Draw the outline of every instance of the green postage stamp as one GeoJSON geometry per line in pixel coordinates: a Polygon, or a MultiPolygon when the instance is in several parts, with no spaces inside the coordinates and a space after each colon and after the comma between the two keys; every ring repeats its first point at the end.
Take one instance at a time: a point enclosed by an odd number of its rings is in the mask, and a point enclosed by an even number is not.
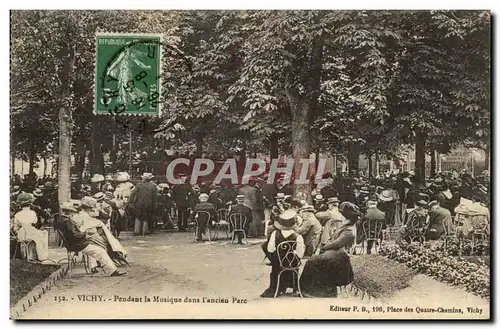
{"type": "Polygon", "coordinates": [[[161,37],[157,35],[131,34],[96,34],[96,65],[94,114],[100,114],[145,115],[154,116],[159,114],[161,110],[160,93],[161,82],[160,78],[161,60],[161,37]]]}

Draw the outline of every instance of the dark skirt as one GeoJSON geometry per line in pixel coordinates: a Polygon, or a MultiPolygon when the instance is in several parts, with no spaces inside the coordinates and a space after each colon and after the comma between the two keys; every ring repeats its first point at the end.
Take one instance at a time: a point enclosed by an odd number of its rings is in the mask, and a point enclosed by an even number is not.
{"type": "Polygon", "coordinates": [[[337,286],[344,286],[350,284],[354,278],[349,256],[345,252],[342,248],[338,250],[328,250],[321,254],[313,256],[307,261],[300,279],[301,290],[304,292],[314,296],[323,297],[332,296],[327,293],[337,286]]]}

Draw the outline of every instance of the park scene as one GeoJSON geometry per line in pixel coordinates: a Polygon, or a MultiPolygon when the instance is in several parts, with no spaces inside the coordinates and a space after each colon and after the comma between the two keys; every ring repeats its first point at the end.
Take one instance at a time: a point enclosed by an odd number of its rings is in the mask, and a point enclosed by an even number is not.
{"type": "Polygon", "coordinates": [[[490,305],[491,21],[490,11],[426,10],[417,11],[265,10],[152,10],[15,10],[11,12],[10,123],[10,315],[12,319],[404,319],[489,319],[490,305]]]}

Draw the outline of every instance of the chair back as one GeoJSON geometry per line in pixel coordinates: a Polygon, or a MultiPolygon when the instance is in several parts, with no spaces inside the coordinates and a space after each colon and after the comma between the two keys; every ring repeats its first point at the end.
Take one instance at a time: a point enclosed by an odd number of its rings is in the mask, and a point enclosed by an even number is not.
{"type": "Polygon", "coordinates": [[[297,241],[284,241],[279,243],[276,250],[281,269],[284,270],[298,270],[301,264],[301,260],[298,255],[294,252],[297,245],[297,241]]]}
{"type": "Polygon", "coordinates": [[[70,219],[70,217],[61,213],[57,213],[53,215],[54,222],[53,220],[53,228],[56,230],[61,228],[61,227],[65,221],[70,219]]]}
{"type": "Polygon", "coordinates": [[[453,220],[451,219],[444,219],[442,223],[446,237],[447,236],[455,235],[456,233],[456,228],[453,223],[453,220]]]}
{"type": "Polygon", "coordinates": [[[471,215],[468,217],[468,221],[469,221],[473,229],[474,234],[489,234],[489,220],[487,216],[486,215],[482,215],[478,214],[480,215],[471,215]]]}
{"type": "Polygon", "coordinates": [[[413,212],[414,213],[410,213],[407,222],[407,230],[409,235],[412,236],[421,236],[425,234],[427,227],[426,218],[417,214],[413,212]]]}
{"type": "Polygon", "coordinates": [[[194,218],[197,226],[199,226],[199,219],[202,218],[206,218],[206,223],[209,223],[211,217],[209,212],[201,210],[196,212],[194,218]]]}
{"type": "Polygon", "coordinates": [[[20,205],[16,202],[15,201],[11,201],[10,204],[10,213],[12,217],[16,214],[14,213],[16,213],[21,210],[21,209],[20,205]]]}
{"type": "Polygon", "coordinates": [[[163,202],[158,201],[156,205],[156,208],[157,214],[162,214],[165,208],[165,206],[163,202]]]}
{"type": "Polygon", "coordinates": [[[57,234],[61,242],[60,247],[68,249],[66,250],[68,251],[73,251],[68,248],[68,245],[66,237],[64,233],[61,229],[57,228],[56,230],[56,234],[57,234]]]}
{"type": "Polygon", "coordinates": [[[367,220],[362,223],[362,226],[364,233],[366,239],[377,239],[382,237],[382,235],[383,221],[377,220],[367,220]]]}
{"type": "Polygon", "coordinates": [[[244,230],[246,224],[247,218],[243,214],[239,213],[234,213],[230,215],[229,220],[234,230],[244,230]]]}
{"type": "Polygon", "coordinates": [[[115,224],[117,221],[119,217],[119,215],[118,211],[114,210],[113,210],[111,214],[111,218],[110,219],[112,224],[115,224]]]}
{"type": "Polygon", "coordinates": [[[222,208],[217,211],[218,221],[220,222],[222,220],[227,221],[228,211],[226,208],[222,208]]]}

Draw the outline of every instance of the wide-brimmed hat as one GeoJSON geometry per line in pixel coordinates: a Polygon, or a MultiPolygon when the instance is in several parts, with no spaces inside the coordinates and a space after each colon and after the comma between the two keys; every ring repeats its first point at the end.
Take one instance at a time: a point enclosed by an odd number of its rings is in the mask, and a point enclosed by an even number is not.
{"type": "Polygon", "coordinates": [[[288,230],[292,228],[295,224],[295,220],[297,213],[295,210],[287,209],[289,210],[286,210],[278,216],[278,218],[274,223],[274,225],[277,229],[282,230],[288,230]]]}
{"type": "Polygon", "coordinates": [[[104,181],[104,176],[100,174],[95,174],[91,177],[90,181],[93,183],[100,182],[104,181]]]}
{"type": "Polygon", "coordinates": [[[33,192],[33,194],[35,197],[39,197],[43,195],[43,194],[42,190],[37,188],[37,190],[36,188],[33,192]]]}
{"type": "Polygon", "coordinates": [[[80,200],[75,199],[71,199],[70,202],[74,208],[78,211],[80,210],[82,205],[82,201],[80,200]]]}
{"type": "Polygon", "coordinates": [[[429,209],[430,208],[436,205],[439,205],[439,201],[435,200],[431,201],[428,205],[429,209]]]}
{"type": "Polygon", "coordinates": [[[383,190],[379,195],[379,199],[382,201],[387,202],[393,201],[393,199],[394,199],[392,194],[391,191],[387,190],[383,190]]]}
{"type": "Polygon", "coordinates": [[[201,193],[203,194],[200,194],[199,199],[199,201],[204,202],[208,201],[209,197],[210,196],[205,193],[201,193]]]}
{"type": "Polygon", "coordinates": [[[285,194],[283,193],[277,193],[276,198],[277,199],[284,199],[285,198],[285,194]]]}
{"type": "Polygon", "coordinates": [[[154,178],[154,175],[151,173],[143,173],[141,176],[142,179],[150,180],[154,178]]]}
{"type": "Polygon", "coordinates": [[[425,208],[429,206],[429,203],[423,199],[419,200],[416,203],[417,205],[425,208]]]}
{"type": "Polygon", "coordinates": [[[61,205],[61,209],[64,210],[68,211],[75,212],[75,213],[78,212],[76,208],[75,208],[71,202],[65,202],[61,205]]]}
{"type": "Polygon", "coordinates": [[[116,174],[115,181],[120,182],[125,182],[129,180],[130,180],[130,175],[128,173],[124,172],[120,172],[116,174]]]}
{"type": "Polygon", "coordinates": [[[104,199],[105,195],[103,192],[99,192],[97,193],[92,197],[98,201],[100,201],[104,199]]]}
{"type": "Polygon", "coordinates": [[[245,199],[245,195],[241,194],[240,194],[236,196],[236,199],[239,200],[244,200],[245,199]]]}
{"type": "Polygon", "coordinates": [[[339,207],[339,209],[342,215],[347,219],[351,221],[355,221],[358,220],[361,215],[361,212],[358,206],[350,202],[346,202],[348,201],[342,203],[339,207]]]}
{"type": "Polygon", "coordinates": [[[18,195],[16,200],[19,205],[21,206],[25,206],[31,204],[34,200],[34,198],[32,194],[23,192],[18,195]]]}
{"type": "Polygon", "coordinates": [[[340,201],[338,197],[331,197],[327,199],[327,204],[335,203],[339,203],[340,201]]]}
{"type": "Polygon", "coordinates": [[[84,208],[95,208],[97,204],[97,200],[92,197],[86,196],[82,198],[81,203],[81,207],[84,208]]]}
{"type": "Polygon", "coordinates": [[[314,212],[315,210],[314,206],[306,203],[301,207],[302,208],[299,210],[304,211],[314,212]]]}

